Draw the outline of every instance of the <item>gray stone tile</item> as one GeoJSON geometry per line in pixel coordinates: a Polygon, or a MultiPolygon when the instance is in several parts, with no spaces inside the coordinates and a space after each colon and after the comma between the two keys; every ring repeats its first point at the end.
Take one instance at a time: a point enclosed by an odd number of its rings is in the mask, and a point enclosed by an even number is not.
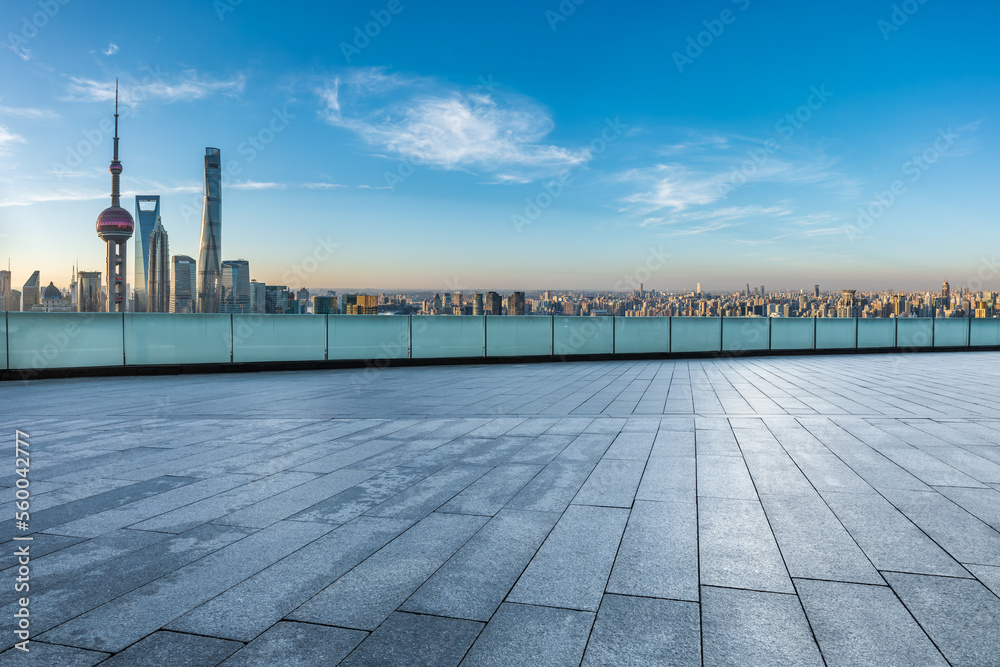
{"type": "Polygon", "coordinates": [[[966,567],[973,575],[996,595],[1000,598],[1000,567],[992,566],[966,564],[966,567]]]}
{"type": "Polygon", "coordinates": [[[752,480],[742,457],[699,454],[697,458],[697,491],[699,497],[707,497],[752,500],[757,500],[758,496],[752,480]]]}
{"type": "Polygon", "coordinates": [[[644,461],[648,458],[656,436],[656,429],[650,431],[627,431],[618,434],[604,456],[605,459],[627,459],[644,461]]]}
{"type": "Polygon", "coordinates": [[[485,623],[459,619],[395,612],[355,649],[343,663],[343,667],[398,665],[434,667],[452,665],[458,665],[483,628],[485,623]]]}
{"type": "Polygon", "coordinates": [[[510,456],[506,461],[510,463],[548,464],[572,442],[574,436],[564,435],[552,435],[546,434],[532,439],[531,443],[510,456]]]}
{"type": "Polygon", "coordinates": [[[290,615],[289,619],[372,631],[391,614],[473,535],[487,522],[485,517],[467,515],[435,513],[421,521],[308,601],[290,615]]]}
{"type": "Polygon", "coordinates": [[[904,572],[964,577],[969,576],[965,569],[885,499],[877,495],[841,493],[825,493],[824,499],[877,569],[904,572]]]}
{"type": "Polygon", "coordinates": [[[559,518],[559,514],[504,509],[492,519],[408,599],[402,606],[402,610],[450,617],[488,621],[500,605],[559,518]]]}
{"type": "Polygon", "coordinates": [[[810,496],[815,495],[816,491],[811,483],[802,473],[794,461],[783,452],[773,454],[754,451],[747,451],[744,459],[748,468],[757,492],[761,495],[800,496],[810,496]]]}
{"type": "Polygon", "coordinates": [[[280,665],[284,667],[311,667],[315,665],[333,665],[338,663],[366,638],[367,632],[312,624],[292,622],[280,622],[270,628],[223,663],[224,667],[256,667],[262,665],[280,665]]]}
{"type": "Polygon", "coordinates": [[[761,505],[756,501],[716,498],[701,498],[698,504],[701,583],[707,585],[786,593],[793,593],[794,589],[761,505]]]}
{"type": "Polygon", "coordinates": [[[960,562],[1000,566],[1000,533],[935,491],[929,492],[890,490],[885,492],[887,499],[953,557],[960,562]]]}
{"type": "Polygon", "coordinates": [[[290,517],[293,520],[310,521],[334,524],[344,524],[424,479],[439,469],[435,467],[413,467],[397,466],[363,481],[290,517]]]}
{"type": "Polygon", "coordinates": [[[508,597],[508,601],[593,611],[598,609],[628,517],[627,509],[573,505],[567,509],[521,577],[508,597]]]}
{"type": "Polygon", "coordinates": [[[170,629],[244,641],[249,641],[284,617],[360,563],[412,525],[409,520],[361,517],[331,532],[176,619],[166,626],[170,629]]]}
{"type": "Polygon", "coordinates": [[[696,431],[696,448],[698,456],[722,456],[741,457],[742,453],[733,432],[725,423],[717,429],[696,431]]]}
{"type": "Polygon", "coordinates": [[[695,603],[606,594],[600,607],[582,663],[584,667],[591,665],[680,665],[701,666],[701,659],[699,607],[695,603]]]}
{"type": "Polygon", "coordinates": [[[704,651],[704,664],[708,666],[745,664],[762,667],[792,665],[824,665],[823,661],[798,598],[792,595],[710,587],[704,587],[702,591],[701,610],[704,651]]]}
{"type": "Polygon", "coordinates": [[[607,592],[628,595],[699,601],[699,594],[697,509],[695,503],[679,503],[636,501],[623,536],[607,587],[607,592]]]}
{"type": "Polygon", "coordinates": [[[490,467],[455,464],[442,469],[371,509],[366,511],[366,515],[393,518],[407,518],[417,520],[425,517],[488,472],[490,467]]]}
{"type": "Polygon", "coordinates": [[[485,444],[472,453],[462,458],[460,462],[477,465],[495,466],[505,462],[512,456],[532,442],[533,438],[513,436],[501,436],[485,444]]]}
{"type": "Polygon", "coordinates": [[[594,619],[595,613],[518,604],[504,603],[484,629],[462,662],[462,667],[505,667],[509,665],[532,665],[536,667],[575,665],[581,660],[594,619]]]}
{"type": "Polygon", "coordinates": [[[569,461],[556,458],[540,472],[508,503],[507,508],[547,512],[561,512],[565,510],[589,476],[597,463],[590,461],[569,461]]]}
{"type": "Polygon", "coordinates": [[[112,657],[103,664],[109,667],[159,667],[166,665],[182,667],[186,666],[195,667],[218,664],[243,647],[242,643],[210,637],[161,631],[154,633],[112,657]]]}
{"type": "Polygon", "coordinates": [[[950,487],[937,487],[938,491],[971,514],[1000,532],[1000,490],[950,487]]]}
{"type": "Polygon", "coordinates": [[[1000,665],[1000,598],[978,581],[966,579],[893,573],[886,573],[885,577],[895,592],[952,665],[959,666],[1000,665]]]}
{"type": "Polygon", "coordinates": [[[28,653],[14,647],[0,654],[0,667],[51,667],[55,666],[66,667],[91,667],[100,663],[107,658],[110,654],[29,640],[28,653]]]}
{"type": "Polygon", "coordinates": [[[805,611],[824,657],[828,665],[948,665],[941,654],[889,587],[824,581],[796,580],[796,586],[805,611]]]}
{"type": "Polygon", "coordinates": [[[645,465],[645,460],[619,459],[603,458],[596,466],[573,500],[573,504],[631,508],[645,465]]]}
{"type": "Polygon", "coordinates": [[[651,456],[648,460],[636,496],[636,500],[680,502],[696,502],[696,465],[694,456],[651,456]]]}
{"type": "Polygon", "coordinates": [[[536,475],[542,470],[542,465],[512,464],[508,463],[497,466],[470,485],[441,507],[439,511],[493,516],[536,475]]]}
{"type": "Polygon", "coordinates": [[[867,557],[854,540],[819,496],[815,494],[811,496],[764,496],[761,501],[791,577],[847,581],[858,583],[885,584],[867,557]]]}
{"type": "Polygon", "coordinates": [[[345,469],[332,472],[218,518],[214,521],[221,524],[263,528],[294,515],[355,485],[377,475],[375,471],[345,469]]]}
{"type": "Polygon", "coordinates": [[[78,647],[117,652],[167,624],[173,619],[222,592],[328,532],[331,526],[298,522],[283,522],[258,532],[193,563],[71,620],[43,634],[40,638],[55,643],[68,643],[78,647]]]}
{"type": "Polygon", "coordinates": [[[657,433],[650,456],[688,456],[692,457],[696,456],[695,434],[693,423],[688,427],[674,429],[661,427],[661,430],[657,433]]]}

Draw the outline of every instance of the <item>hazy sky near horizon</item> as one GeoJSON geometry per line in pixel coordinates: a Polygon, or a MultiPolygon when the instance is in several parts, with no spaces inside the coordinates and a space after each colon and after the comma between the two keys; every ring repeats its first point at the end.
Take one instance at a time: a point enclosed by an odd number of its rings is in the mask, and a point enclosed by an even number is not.
{"type": "Polygon", "coordinates": [[[3,4],[0,100],[0,259],[11,262],[15,289],[35,270],[65,288],[76,259],[83,270],[103,270],[105,247],[95,234],[95,216],[109,204],[114,79],[120,78],[123,206],[132,211],[136,194],[159,194],[172,254],[198,255],[204,148],[219,147],[223,158],[223,257],[248,259],[253,278],[272,283],[439,289],[610,289],[648,263],[654,265],[647,289],[736,288],[748,283],[776,288],[933,289],[946,279],[956,288],[980,274],[987,289],[1000,289],[994,262],[1000,173],[1000,45],[995,38],[1000,6],[964,0],[765,2],[754,0],[612,3],[595,0],[482,3],[410,0],[276,5],[248,0],[182,0],[154,5],[76,0],[11,0],[3,4]]]}

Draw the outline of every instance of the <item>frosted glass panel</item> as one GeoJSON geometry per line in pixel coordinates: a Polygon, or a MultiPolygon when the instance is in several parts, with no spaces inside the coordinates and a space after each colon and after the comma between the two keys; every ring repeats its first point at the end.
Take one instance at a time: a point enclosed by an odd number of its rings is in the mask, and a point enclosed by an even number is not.
{"type": "Polygon", "coordinates": [[[247,362],[324,360],[327,340],[326,317],[319,315],[257,315],[233,314],[233,362],[247,362]]]}
{"type": "Polygon", "coordinates": [[[856,347],[856,320],[852,318],[816,318],[816,349],[847,349],[856,347]]]}
{"type": "Polygon", "coordinates": [[[771,350],[797,350],[814,348],[814,331],[815,325],[812,318],[771,318],[771,350]]]}
{"type": "Polygon", "coordinates": [[[412,358],[460,358],[484,356],[484,316],[413,316],[412,321],[412,358]]]}
{"type": "Polygon", "coordinates": [[[722,318],[723,334],[723,350],[734,352],[753,350],[766,350],[769,346],[769,318],[747,318],[742,317],[738,318],[722,318]]]}
{"type": "Polygon", "coordinates": [[[409,338],[410,320],[409,316],[377,315],[328,315],[328,360],[364,359],[380,361],[391,359],[405,359],[409,357],[409,338]]]}
{"type": "Polygon", "coordinates": [[[895,346],[896,320],[887,318],[859,318],[858,323],[858,342],[857,347],[861,349],[882,348],[890,348],[895,346]]]}
{"type": "Polygon", "coordinates": [[[1000,319],[974,319],[971,323],[971,346],[1000,346],[1000,319]]]}
{"type": "Polygon", "coordinates": [[[232,347],[231,316],[226,314],[180,314],[137,313],[125,315],[125,355],[126,365],[156,365],[214,363],[230,363],[232,347]]]}
{"type": "Polygon", "coordinates": [[[934,347],[967,347],[969,342],[969,320],[965,318],[939,318],[934,320],[934,347]]]}
{"type": "Polygon", "coordinates": [[[932,329],[933,323],[931,318],[899,318],[897,333],[897,346],[904,349],[931,347],[933,342],[932,333],[932,329]]]}
{"type": "Polygon", "coordinates": [[[0,313],[0,349],[0,369],[8,369],[7,360],[7,337],[6,319],[7,313],[5,312],[0,313]]]}
{"type": "Polygon", "coordinates": [[[551,354],[552,342],[552,318],[543,316],[491,316],[486,318],[486,330],[487,356],[492,357],[517,356],[547,356],[551,354]]]}
{"type": "Polygon", "coordinates": [[[670,317],[617,317],[615,321],[615,353],[619,354],[640,353],[669,353],[670,317]]]}
{"type": "Polygon", "coordinates": [[[671,323],[671,352],[718,352],[721,348],[721,341],[720,318],[680,317],[673,317],[671,323]]]}
{"type": "Polygon", "coordinates": [[[40,370],[54,368],[123,366],[122,315],[113,313],[55,313],[7,312],[8,362],[10,369],[40,370]]]}
{"type": "Polygon", "coordinates": [[[555,317],[554,322],[554,355],[564,356],[596,354],[610,354],[613,350],[613,317],[555,317]]]}

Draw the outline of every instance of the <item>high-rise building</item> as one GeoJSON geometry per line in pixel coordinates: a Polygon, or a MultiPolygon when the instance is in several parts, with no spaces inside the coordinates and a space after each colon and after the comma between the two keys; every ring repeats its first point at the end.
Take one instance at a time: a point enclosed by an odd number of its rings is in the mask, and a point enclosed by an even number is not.
{"type": "Polygon", "coordinates": [[[137,195],[135,199],[135,219],[137,235],[135,239],[135,269],[134,288],[136,304],[135,312],[167,312],[149,310],[148,303],[151,235],[160,217],[160,197],[156,195],[137,195]]]}
{"type": "Polygon", "coordinates": [[[490,291],[485,295],[484,306],[484,313],[492,315],[502,315],[502,300],[498,293],[490,291]]]}
{"type": "Polygon", "coordinates": [[[196,291],[197,279],[196,261],[191,257],[183,255],[174,255],[171,259],[170,293],[169,306],[170,313],[197,313],[197,295],[196,291]]]}
{"type": "Polygon", "coordinates": [[[702,289],[701,284],[699,281],[697,284],[696,282],[696,293],[700,295],[702,293],[702,289]]]}
{"type": "Polygon", "coordinates": [[[250,313],[252,309],[252,296],[250,284],[250,277],[249,264],[247,260],[226,260],[221,263],[222,313],[250,313]]]}
{"type": "Polygon", "coordinates": [[[483,295],[477,292],[473,294],[472,313],[474,315],[482,315],[484,306],[483,299],[483,295]]]}
{"type": "Polygon", "coordinates": [[[21,306],[22,292],[17,290],[12,289],[11,292],[12,297],[10,311],[21,311],[21,306]]]}
{"type": "Polygon", "coordinates": [[[946,281],[943,282],[941,294],[942,298],[942,302],[947,305],[950,298],[950,284],[946,281]]]}
{"type": "Polygon", "coordinates": [[[298,308],[296,312],[300,314],[304,314],[308,312],[308,307],[311,302],[309,290],[303,287],[296,292],[296,300],[298,303],[298,308]]]}
{"type": "Polygon", "coordinates": [[[101,272],[91,272],[79,271],[77,281],[77,305],[76,310],[79,312],[103,312],[104,308],[104,302],[102,289],[101,276],[101,272]]]}
{"type": "Polygon", "coordinates": [[[222,242],[221,183],[221,149],[208,147],[206,151],[204,162],[204,184],[203,209],[198,267],[197,296],[199,313],[220,313],[221,297],[221,246],[222,242]]]}
{"type": "Polygon", "coordinates": [[[4,311],[13,310],[12,278],[10,270],[0,270],[0,311],[4,311]]]}
{"type": "MultiPolygon", "coordinates": [[[[146,312],[161,313],[169,312],[170,304],[170,261],[168,235],[162,225],[162,221],[158,217],[156,223],[150,235],[148,274],[146,297],[147,305],[146,312]]],[[[136,287],[137,309],[141,307],[138,296],[140,288],[136,287]]]]}
{"type": "Polygon", "coordinates": [[[819,298],[820,294],[820,288],[818,284],[817,283],[814,287],[814,296],[815,298],[819,298]]]}
{"type": "Polygon", "coordinates": [[[40,305],[41,299],[40,272],[35,270],[23,286],[21,302],[23,311],[31,311],[35,305],[40,305]]]}
{"type": "Polygon", "coordinates": [[[525,296],[524,292],[514,291],[510,296],[508,300],[508,315],[525,315],[525,296]]]}
{"type": "Polygon", "coordinates": [[[288,302],[288,290],[287,286],[281,285],[265,285],[265,313],[270,314],[285,314],[288,302]]]}
{"type": "Polygon", "coordinates": [[[378,314],[378,297],[374,295],[357,295],[345,295],[345,313],[355,315],[374,315],[378,314]]]}
{"type": "Polygon", "coordinates": [[[312,296],[313,314],[319,315],[324,314],[337,314],[337,296],[312,296]]]}
{"type": "Polygon", "coordinates": [[[127,268],[126,246],[134,231],[134,222],[130,213],[120,206],[120,178],[123,168],[119,158],[118,115],[118,93],[116,79],[115,118],[115,134],[113,140],[113,158],[109,168],[112,175],[112,183],[111,206],[100,213],[97,219],[97,234],[107,245],[108,312],[122,312],[126,311],[127,286],[126,282],[127,268]]]}
{"type": "Polygon", "coordinates": [[[266,284],[251,279],[250,287],[251,299],[251,313],[256,314],[264,314],[266,311],[266,284]]]}
{"type": "Polygon", "coordinates": [[[842,296],[837,308],[837,317],[846,318],[856,317],[856,290],[850,289],[842,290],[842,296]]]}

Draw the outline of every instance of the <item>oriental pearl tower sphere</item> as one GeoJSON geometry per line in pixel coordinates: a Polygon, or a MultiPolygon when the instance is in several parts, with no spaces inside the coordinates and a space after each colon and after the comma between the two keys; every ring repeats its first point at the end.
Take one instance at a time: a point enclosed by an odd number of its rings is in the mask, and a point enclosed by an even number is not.
{"type": "Polygon", "coordinates": [[[123,169],[118,152],[118,83],[116,79],[115,112],[115,134],[113,142],[113,159],[109,168],[112,178],[111,206],[99,214],[96,227],[98,236],[107,243],[108,312],[124,312],[126,308],[125,280],[126,268],[126,243],[133,236],[134,222],[131,214],[120,206],[120,175],[123,169]]]}

